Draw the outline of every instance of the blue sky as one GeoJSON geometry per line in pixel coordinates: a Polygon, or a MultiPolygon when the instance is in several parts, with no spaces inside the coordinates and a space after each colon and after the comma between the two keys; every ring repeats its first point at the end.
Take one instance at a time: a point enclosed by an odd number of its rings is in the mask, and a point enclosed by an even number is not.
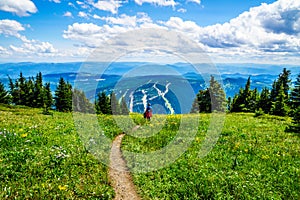
{"type": "MultiPolygon", "coordinates": [[[[148,0],[109,1],[89,0],[84,1],[60,0],[0,0],[0,62],[56,62],[85,61],[94,50],[100,47],[106,41],[124,34],[129,31],[135,31],[142,28],[161,29],[178,32],[198,45],[203,51],[209,55],[213,62],[228,63],[262,63],[293,64],[298,65],[300,60],[300,0],[248,0],[244,1],[238,0],[148,0]]],[[[132,42],[133,38],[122,38],[123,44],[132,42]]],[[[127,51],[126,47],[118,48],[119,51],[127,51]]],[[[159,55],[161,52],[155,52],[151,56],[159,55]]]]}

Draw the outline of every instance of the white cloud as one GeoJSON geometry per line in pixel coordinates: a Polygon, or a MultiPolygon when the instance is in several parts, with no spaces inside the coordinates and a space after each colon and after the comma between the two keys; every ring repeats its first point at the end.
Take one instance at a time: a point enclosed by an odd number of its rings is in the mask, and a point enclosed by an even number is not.
{"type": "Polygon", "coordinates": [[[50,2],[61,3],[61,0],[50,0],[50,2]]]}
{"type": "Polygon", "coordinates": [[[34,3],[30,0],[1,0],[0,3],[0,10],[13,13],[21,17],[24,16],[29,16],[31,12],[32,13],[36,13],[37,11],[37,9],[34,3]]]}
{"type": "Polygon", "coordinates": [[[112,14],[116,14],[118,12],[118,8],[121,6],[121,2],[120,1],[112,0],[99,0],[95,3],[91,3],[91,5],[100,10],[111,12],[112,14]]]}
{"type": "Polygon", "coordinates": [[[6,20],[0,20],[0,34],[2,34],[6,36],[14,36],[18,38],[22,37],[21,36],[19,33],[20,31],[24,31],[25,29],[20,23],[14,20],[4,19],[6,20]]]}
{"type": "Polygon", "coordinates": [[[72,13],[68,11],[64,13],[63,16],[66,17],[73,17],[72,13]]]}
{"type": "Polygon", "coordinates": [[[199,4],[201,4],[201,0],[187,0],[187,2],[191,2],[199,4]]]}
{"type": "Polygon", "coordinates": [[[88,18],[88,14],[84,12],[80,11],[78,14],[78,16],[84,18],[88,18]]]}
{"type": "Polygon", "coordinates": [[[174,7],[179,3],[177,3],[173,0],[134,0],[136,4],[141,5],[145,3],[156,4],[154,5],[165,6],[170,6],[174,7]]]}
{"type": "Polygon", "coordinates": [[[101,17],[95,14],[93,16],[94,19],[101,19],[101,17]]]}
{"type": "Polygon", "coordinates": [[[181,8],[177,10],[177,12],[186,13],[188,11],[186,9],[182,8],[181,8]]]}
{"type": "MultiPolygon", "coordinates": [[[[107,23],[101,26],[95,24],[75,23],[69,26],[64,32],[63,37],[69,39],[82,43],[87,47],[96,47],[107,39],[109,39],[117,35],[121,35],[127,31],[136,30],[140,28],[161,28],[181,32],[185,36],[191,39],[203,49],[214,57],[223,61],[229,60],[238,62],[244,60],[257,61],[264,58],[270,60],[290,59],[295,59],[299,60],[300,44],[300,1],[288,0],[279,0],[272,4],[263,4],[260,6],[251,8],[249,11],[243,13],[226,23],[203,27],[198,25],[192,21],[185,21],[178,17],[172,17],[166,21],[159,21],[153,22],[151,18],[145,13],[140,13],[135,16],[129,16],[124,14],[117,17],[98,17],[107,23]]],[[[126,46],[128,39],[124,38],[124,40],[120,37],[116,43],[121,46],[126,46]]],[[[182,48],[182,51],[189,51],[182,48]]]]}

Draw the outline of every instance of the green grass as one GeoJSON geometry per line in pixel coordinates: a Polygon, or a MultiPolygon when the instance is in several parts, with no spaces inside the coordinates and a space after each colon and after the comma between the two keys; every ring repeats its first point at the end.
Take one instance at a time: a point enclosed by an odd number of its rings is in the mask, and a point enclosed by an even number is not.
{"type": "Polygon", "coordinates": [[[209,126],[211,114],[201,114],[199,122],[196,115],[155,115],[150,122],[145,121],[140,114],[131,114],[132,124],[125,116],[110,116],[100,115],[96,120],[100,125],[101,131],[97,125],[93,124],[94,116],[77,114],[79,117],[74,126],[74,114],[53,112],[53,115],[43,115],[41,109],[0,105],[0,199],[112,199],[114,194],[107,177],[108,168],[97,159],[98,150],[103,148],[100,156],[108,157],[110,143],[101,146],[101,134],[109,140],[124,131],[128,134],[123,139],[122,148],[129,167],[133,170],[138,169],[152,169],[163,164],[167,166],[150,172],[133,174],[134,183],[143,199],[299,199],[300,183],[300,158],[299,133],[286,133],[284,128],[291,123],[290,118],[278,117],[266,115],[256,117],[252,114],[227,114],[223,129],[217,143],[209,154],[205,158],[200,158],[199,154],[209,126]],[[176,161],[165,164],[165,160],[158,156],[151,160],[146,160],[135,154],[150,154],[164,149],[167,145],[171,149],[167,158],[176,161]],[[191,142],[182,156],[179,147],[186,142],[191,142]],[[143,126],[135,132],[130,131],[136,124],[143,126]],[[200,123],[197,130],[191,128],[193,123],[200,123]],[[99,141],[98,146],[88,142],[92,139],[99,141]],[[76,127],[83,130],[80,134],[76,131],[76,127]],[[177,159],[176,150],[181,156],[177,159]],[[88,126],[81,126],[84,121],[88,126]],[[182,132],[177,133],[180,126],[182,132]]]}
{"type": "MultiPolygon", "coordinates": [[[[53,115],[43,115],[41,110],[22,107],[16,107],[0,105],[0,191],[0,199],[112,199],[114,196],[114,191],[108,182],[107,171],[107,167],[101,163],[89,153],[88,153],[75,130],[72,114],[53,112],[53,115]]],[[[110,131],[107,135],[114,135],[110,131]]],[[[108,119],[107,124],[112,123],[108,119]]]]}
{"type": "MultiPolygon", "coordinates": [[[[299,199],[300,183],[300,174],[299,170],[300,162],[300,148],[299,144],[300,138],[296,133],[288,133],[284,132],[285,128],[290,122],[289,118],[278,117],[266,115],[254,118],[254,114],[242,114],[227,114],[222,133],[217,143],[211,152],[205,157],[201,159],[198,155],[207,130],[209,122],[210,114],[201,114],[200,126],[192,144],[183,155],[168,167],[151,172],[134,174],[134,182],[138,188],[140,194],[146,199],[299,199]]],[[[192,118],[196,115],[179,115],[168,117],[162,129],[155,136],[148,138],[139,138],[128,136],[124,137],[122,148],[128,161],[130,167],[134,169],[133,160],[136,158],[125,152],[148,153],[157,150],[166,145],[175,138],[180,122],[181,118],[192,118]]],[[[156,127],[161,120],[157,119],[146,126],[156,127]]],[[[158,118],[166,118],[163,116],[155,116],[158,118]]]]}

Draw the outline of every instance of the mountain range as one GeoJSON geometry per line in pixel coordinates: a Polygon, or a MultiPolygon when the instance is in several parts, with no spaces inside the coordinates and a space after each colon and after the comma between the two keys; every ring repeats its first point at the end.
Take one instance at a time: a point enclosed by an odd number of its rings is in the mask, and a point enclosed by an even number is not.
{"type": "Polygon", "coordinates": [[[205,80],[209,80],[209,75],[214,75],[223,85],[227,97],[233,97],[246,82],[249,76],[251,77],[251,89],[257,88],[260,92],[265,87],[271,88],[273,82],[282,71],[284,67],[292,71],[291,79],[295,81],[295,77],[300,73],[300,66],[290,65],[242,64],[220,64],[210,65],[215,69],[210,73],[208,69],[201,71],[201,67],[196,69],[193,65],[187,63],[161,64],[137,62],[96,63],[83,63],[79,62],[69,63],[4,63],[0,64],[0,80],[8,88],[8,76],[14,79],[18,78],[21,71],[25,77],[34,77],[38,72],[42,72],[43,76],[44,82],[50,82],[52,91],[55,91],[59,78],[62,77],[69,82],[75,87],[84,91],[89,99],[93,101],[96,93],[104,90],[107,94],[115,91],[117,98],[124,97],[130,110],[134,112],[143,112],[148,101],[153,105],[154,113],[164,113],[168,114],[189,112],[196,93],[201,89],[205,89],[208,84],[205,80]]]}

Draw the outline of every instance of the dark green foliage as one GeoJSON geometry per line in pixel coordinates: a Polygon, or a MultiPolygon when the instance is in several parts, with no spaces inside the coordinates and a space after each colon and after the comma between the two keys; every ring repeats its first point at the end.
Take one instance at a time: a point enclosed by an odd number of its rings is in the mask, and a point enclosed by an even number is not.
{"type": "Polygon", "coordinates": [[[55,92],[55,98],[54,96],[55,102],[55,106],[57,111],[64,112],[68,112],[72,111],[72,88],[71,84],[67,82],[61,77],[59,81],[59,83],[55,92]]]}
{"type": "Polygon", "coordinates": [[[286,116],[288,113],[288,108],[289,110],[286,99],[286,94],[285,94],[283,85],[281,82],[281,85],[280,85],[276,99],[276,100],[277,101],[273,102],[271,110],[271,114],[281,116],[286,116]]]}
{"type": "Polygon", "coordinates": [[[128,115],[129,114],[129,110],[124,97],[123,98],[122,96],[120,105],[121,111],[121,113],[119,114],[124,115],[128,115]]]}
{"type": "Polygon", "coordinates": [[[121,108],[119,103],[114,92],[113,91],[110,95],[110,103],[113,116],[114,115],[120,115],[121,113],[121,108]]]}
{"type": "Polygon", "coordinates": [[[192,107],[190,113],[199,113],[199,109],[198,98],[196,97],[193,102],[192,107]]]}
{"type": "Polygon", "coordinates": [[[4,86],[3,83],[0,82],[0,103],[7,104],[11,103],[10,102],[10,97],[8,91],[6,91],[4,86]]]}
{"type": "Polygon", "coordinates": [[[291,108],[293,109],[297,109],[300,105],[300,72],[297,77],[296,81],[294,85],[294,88],[292,90],[290,100],[291,98],[291,108]]]}
{"type": "Polygon", "coordinates": [[[209,92],[211,100],[211,107],[212,111],[217,111],[224,112],[226,109],[226,96],[224,91],[220,83],[212,76],[211,75],[209,90],[209,92]]]}
{"type": "Polygon", "coordinates": [[[96,113],[99,114],[110,114],[112,113],[110,103],[110,99],[106,94],[105,92],[102,92],[97,94],[97,98],[95,103],[96,113]]]}
{"type": "Polygon", "coordinates": [[[291,130],[299,133],[300,131],[300,73],[299,73],[296,80],[294,87],[291,93],[291,99],[292,117],[293,118],[292,125],[288,128],[291,130]]]}
{"type": "Polygon", "coordinates": [[[264,113],[269,113],[271,109],[270,94],[270,93],[269,89],[265,87],[265,88],[262,89],[258,103],[257,108],[262,109],[264,113]]]}
{"type": "Polygon", "coordinates": [[[258,92],[256,88],[253,90],[250,89],[251,83],[250,77],[249,77],[246,84],[244,90],[242,87],[239,92],[239,93],[234,96],[231,106],[231,112],[254,112],[257,108],[258,106],[259,96],[258,92]]]}
{"type": "Polygon", "coordinates": [[[93,113],[94,111],[94,107],[92,103],[87,99],[83,91],[77,90],[79,89],[74,89],[73,92],[73,111],[77,112],[88,113],[93,113]]]}
{"type": "Polygon", "coordinates": [[[204,90],[200,90],[196,98],[193,103],[193,106],[191,112],[198,112],[196,111],[205,112],[220,111],[222,112],[226,110],[226,96],[224,91],[220,83],[218,81],[217,82],[213,76],[211,76],[209,88],[208,88],[204,90]],[[198,109],[196,105],[196,104],[198,103],[198,109]]]}
{"type": "Polygon", "coordinates": [[[198,102],[199,106],[199,109],[197,109],[201,112],[211,112],[211,103],[210,94],[208,89],[204,90],[200,90],[198,94],[197,95],[198,102]]]}

